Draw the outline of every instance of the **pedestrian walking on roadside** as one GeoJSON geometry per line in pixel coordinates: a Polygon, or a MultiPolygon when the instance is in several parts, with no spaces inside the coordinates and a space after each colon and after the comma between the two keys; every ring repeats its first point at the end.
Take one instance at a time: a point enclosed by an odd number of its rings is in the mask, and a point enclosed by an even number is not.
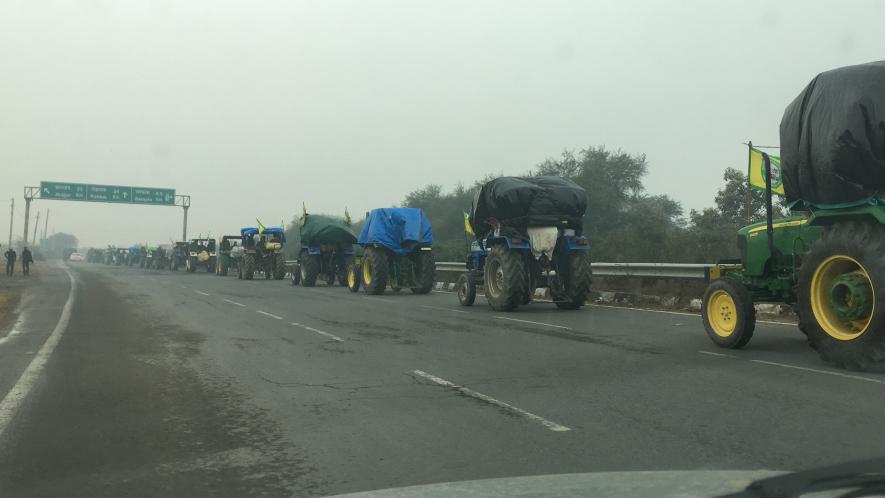
{"type": "Polygon", "coordinates": [[[23,273],[25,276],[29,275],[29,270],[30,264],[34,261],[31,253],[29,249],[25,246],[22,251],[22,259],[23,273]]]}
{"type": "Polygon", "coordinates": [[[12,247],[8,247],[10,248],[5,252],[6,264],[6,275],[11,277],[14,273],[14,268],[17,255],[15,251],[12,247]]]}

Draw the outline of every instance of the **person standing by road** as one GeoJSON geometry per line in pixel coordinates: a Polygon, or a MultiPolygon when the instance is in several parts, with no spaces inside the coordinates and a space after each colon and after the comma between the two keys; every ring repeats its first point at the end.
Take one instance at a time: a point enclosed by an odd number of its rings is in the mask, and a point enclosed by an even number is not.
{"type": "Polygon", "coordinates": [[[5,252],[6,264],[6,275],[11,277],[14,273],[14,268],[17,255],[14,249],[10,246],[8,250],[5,252]]]}
{"type": "Polygon", "coordinates": [[[22,251],[22,259],[23,273],[25,276],[29,275],[29,270],[30,264],[34,261],[31,253],[29,249],[25,246],[22,251]]]}

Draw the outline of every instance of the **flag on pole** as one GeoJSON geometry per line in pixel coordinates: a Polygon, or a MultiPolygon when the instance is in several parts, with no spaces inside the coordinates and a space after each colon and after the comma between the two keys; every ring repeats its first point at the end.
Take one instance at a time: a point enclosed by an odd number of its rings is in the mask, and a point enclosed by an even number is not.
{"type": "Polygon", "coordinates": [[[464,218],[464,224],[465,232],[471,235],[475,236],[475,234],[470,223],[469,217],[469,213],[463,212],[464,218]]]}
{"type": "MultiPolygon", "coordinates": [[[[750,187],[764,192],[766,190],[765,173],[765,165],[762,151],[754,147],[749,147],[749,153],[750,155],[748,176],[750,187]]],[[[771,173],[771,189],[773,195],[785,196],[782,176],[782,172],[780,158],[772,155],[768,155],[770,161],[771,173]]]]}
{"type": "Polygon", "coordinates": [[[265,230],[265,228],[257,218],[256,217],[256,221],[258,226],[259,234],[263,234],[265,230]]]}
{"type": "Polygon", "coordinates": [[[351,225],[351,217],[348,211],[347,207],[345,207],[344,219],[344,223],[349,226],[351,225]]]}

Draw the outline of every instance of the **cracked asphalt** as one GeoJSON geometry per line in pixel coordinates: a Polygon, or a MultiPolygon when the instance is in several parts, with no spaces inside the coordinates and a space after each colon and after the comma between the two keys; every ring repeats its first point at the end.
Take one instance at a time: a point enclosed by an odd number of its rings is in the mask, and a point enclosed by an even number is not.
{"type": "MultiPolygon", "coordinates": [[[[492,312],[480,296],[473,308],[460,307],[452,293],[357,295],[339,287],[294,288],[286,281],[242,281],[203,273],[188,274],[82,264],[70,266],[78,286],[70,323],[34,387],[0,439],[0,496],[312,496],[471,479],[578,472],[649,470],[788,470],[881,455],[883,430],[877,416],[885,409],[885,376],[848,374],[822,365],[793,325],[760,324],[750,348],[735,353],[712,349],[697,316],[590,306],[570,313],[539,303],[508,315],[492,312]]],[[[29,291],[28,305],[34,308],[13,338],[0,345],[0,397],[9,392],[56,322],[69,285],[63,267],[44,270],[29,291]]]]}

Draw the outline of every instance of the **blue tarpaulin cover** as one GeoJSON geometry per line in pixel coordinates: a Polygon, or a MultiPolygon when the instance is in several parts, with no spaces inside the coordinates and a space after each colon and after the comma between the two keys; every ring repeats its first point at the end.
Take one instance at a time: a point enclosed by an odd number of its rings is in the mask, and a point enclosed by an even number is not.
{"type": "MultiPolygon", "coordinates": [[[[284,230],[278,227],[268,227],[264,229],[264,233],[271,234],[278,234],[282,236],[282,242],[286,242],[284,230]]],[[[259,229],[255,227],[247,227],[241,229],[241,236],[244,237],[251,236],[259,233],[259,229]]]]}
{"type": "Polygon", "coordinates": [[[411,251],[419,244],[432,244],[432,230],[430,222],[421,208],[379,208],[371,211],[368,216],[358,239],[358,244],[364,247],[370,244],[379,244],[398,254],[404,254],[411,251]]]}

